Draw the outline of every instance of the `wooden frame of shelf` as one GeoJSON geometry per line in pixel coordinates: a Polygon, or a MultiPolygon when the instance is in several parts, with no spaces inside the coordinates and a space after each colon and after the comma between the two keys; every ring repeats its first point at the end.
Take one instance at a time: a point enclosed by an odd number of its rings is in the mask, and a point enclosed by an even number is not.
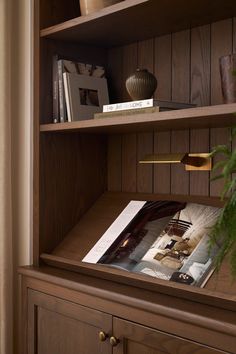
{"type": "Polygon", "coordinates": [[[134,114],[126,117],[122,116],[118,116],[111,118],[104,118],[93,120],[85,120],[67,123],[51,124],[43,124],[39,127],[41,132],[63,132],[67,131],[96,132],[106,133],[113,132],[146,131],[152,129],[156,129],[161,131],[174,129],[204,128],[230,126],[236,123],[236,103],[232,104],[228,104],[204,107],[193,108],[180,110],[143,114],[134,114]]]}
{"type": "Polygon", "coordinates": [[[192,1],[191,6],[186,6],[186,0],[179,1],[177,8],[173,0],[164,1],[148,0],[126,0],[112,6],[110,6],[87,16],[81,16],[51,27],[42,29],[40,34],[42,38],[47,38],[74,41],[82,43],[98,45],[105,45],[105,47],[111,47],[126,43],[161,35],[172,32],[176,32],[184,29],[223,19],[236,14],[236,5],[231,1],[225,1],[223,6],[221,0],[214,0],[214,7],[211,1],[207,2],[203,0],[196,1],[192,1]],[[175,12],[171,10],[175,5],[175,12]],[[207,15],[203,16],[203,9],[207,15]]]}

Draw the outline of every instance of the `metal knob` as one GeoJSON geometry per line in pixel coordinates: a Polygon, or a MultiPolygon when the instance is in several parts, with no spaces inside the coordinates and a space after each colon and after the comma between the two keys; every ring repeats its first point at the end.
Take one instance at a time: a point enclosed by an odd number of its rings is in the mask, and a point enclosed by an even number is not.
{"type": "Polygon", "coordinates": [[[110,338],[110,343],[112,347],[114,347],[118,345],[119,343],[119,341],[116,337],[112,336],[110,338]]]}
{"type": "Polygon", "coordinates": [[[108,337],[106,333],[102,331],[100,331],[99,334],[99,340],[102,342],[104,342],[107,338],[108,337]]]}

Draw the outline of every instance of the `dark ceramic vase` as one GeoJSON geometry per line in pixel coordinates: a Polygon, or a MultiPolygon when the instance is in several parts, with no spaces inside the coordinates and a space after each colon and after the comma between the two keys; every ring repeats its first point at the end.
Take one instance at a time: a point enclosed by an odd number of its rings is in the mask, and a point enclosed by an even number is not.
{"type": "Polygon", "coordinates": [[[153,95],[157,87],[157,80],[155,76],[147,70],[145,69],[137,69],[135,73],[128,77],[126,81],[126,88],[132,100],[139,100],[150,99],[153,95]]]}
{"type": "Polygon", "coordinates": [[[220,68],[221,82],[222,92],[224,103],[235,103],[236,101],[236,54],[229,54],[231,55],[227,55],[220,58],[220,68]]]}

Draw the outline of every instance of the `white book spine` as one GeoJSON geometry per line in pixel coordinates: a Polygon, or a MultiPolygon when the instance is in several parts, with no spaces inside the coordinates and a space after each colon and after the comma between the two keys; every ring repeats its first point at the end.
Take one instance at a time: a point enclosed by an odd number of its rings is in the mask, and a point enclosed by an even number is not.
{"type": "Polygon", "coordinates": [[[71,111],[71,107],[69,91],[67,76],[67,73],[63,73],[63,79],[64,85],[65,97],[67,113],[68,122],[72,122],[71,111]]]}
{"type": "Polygon", "coordinates": [[[97,263],[99,260],[113,243],[116,239],[130,222],[138,212],[139,212],[146,202],[147,201],[131,201],[123,211],[108,229],[84,258],[83,258],[82,262],[97,263]]]}
{"type": "Polygon", "coordinates": [[[110,112],[126,110],[135,109],[145,108],[149,107],[153,107],[153,99],[147,99],[145,100],[133,101],[120,103],[105,105],[103,107],[103,112],[110,112]]]}

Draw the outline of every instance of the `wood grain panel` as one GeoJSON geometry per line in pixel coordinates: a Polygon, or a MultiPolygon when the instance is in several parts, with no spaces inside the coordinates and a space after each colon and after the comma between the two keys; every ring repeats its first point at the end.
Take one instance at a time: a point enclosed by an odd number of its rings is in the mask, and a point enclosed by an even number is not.
{"type": "Polygon", "coordinates": [[[234,17],[233,20],[233,52],[236,53],[236,17],[234,17]]]}
{"type": "Polygon", "coordinates": [[[139,164],[139,160],[143,159],[146,155],[154,153],[153,152],[153,134],[151,133],[139,133],[137,136],[137,192],[144,193],[152,193],[153,191],[153,165],[147,164],[139,164]]]}
{"type": "MultiPolygon", "coordinates": [[[[172,164],[171,167],[171,193],[174,194],[182,194],[184,195],[189,194],[189,172],[184,170],[186,169],[185,168],[183,164],[172,164]]],[[[188,130],[185,130],[181,131],[173,131],[171,137],[171,152],[173,153],[184,152],[182,153],[190,151],[189,150],[189,132],[188,130]]]]}
{"type": "Polygon", "coordinates": [[[134,73],[137,68],[138,64],[138,54],[137,43],[134,43],[123,47],[123,81],[122,94],[121,101],[130,101],[131,99],[127,92],[125,85],[125,81],[130,75],[134,73]]]}
{"type": "MultiPolygon", "coordinates": [[[[203,195],[207,196],[209,193],[209,172],[207,171],[190,171],[190,195],[203,195]]],[[[201,129],[197,130],[191,130],[190,133],[190,152],[209,152],[209,129],[201,129]]]]}
{"type": "Polygon", "coordinates": [[[190,32],[188,29],[187,31],[177,32],[172,35],[172,100],[175,101],[184,102],[188,103],[190,98],[190,32]]]}
{"type": "MultiPolygon", "coordinates": [[[[113,353],[116,354],[120,354],[124,353],[129,354],[135,353],[136,354],[174,354],[185,353],[208,354],[213,354],[220,353],[212,348],[193,342],[184,339],[179,337],[168,334],[146,327],[130,322],[114,317],[113,320],[113,330],[116,336],[122,341],[121,345],[114,348],[113,353]],[[122,344],[125,349],[123,352],[122,344]]],[[[201,341],[201,338],[198,339],[201,341]]]]}
{"type": "MultiPolygon", "coordinates": [[[[164,164],[162,165],[155,165],[154,168],[154,193],[161,193],[166,194],[170,193],[170,165],[168,164],[164,164]]],[[[156,132],[154,138],[154,153],[170,153],[171,147],[171,139],[170,132],[156,132]]]]}
{"type": "Polygon", "coordinates": [[[136,192],[137,182],[137,143],[137,139],[136,134],[125,134],[122,138],[122,191],[127,192],[136,192]]]}
{"type": "Polygon", "coordinates": [[[99,311],[93,310],[77,304],[59,299],[30,289],[29,296],[28,315],[30,320],[30,324],[28,329],[29,347],[29,354],[34,354],[37,347],[37,354],[50,354],[54,353],[61,354],[74,354],[78,353],[78,347],[84,354],[97,353],[111,354],[111,348],[108,341],[103,343],[99,341],[98,334],[101,329],[106,333],[110,333],[112,324],[110,316],[99,311]],[[85,332],[90,341],[85,341],[85,332]]]}
{"type": "Polygon", "coordinates": [[[206,26],[195,28],[191,30],[191,102],[199,106],[208,106],[210,103],[210,25],[206,25],[206,26]]]}
{"type": "Polygon", "coordinates": [[[40,175],[41,180],[40,189],[40,233],[41,237],[40,242],[40,253],[45,251],[49,252],[53,250],[78,221],[81,216],[96,200],[103,192],[106,188],[107,173],[106,168],[107,163],[106,158],[106,145],[103,136],[71,134],[57,135],[51,134],[41,138],[40,175]]]}
{"type": "Polygon", "coordinates": [[[113,48],[108,51],[108,65],[107,69],[108,83],[110,102],[113,103],[121,102],[121,98],[123,95],[124,86],[123,79],[123,48],[121,47],[116,47],[118,48],[113,48]]]}
{"type": "MultiPolygon", "coordinates": [[[[227,128],[212,128],[211,131],[210,142],[210,146],[212,150],[215,146],[224,144],[228,145],[229,144],[230,130],[227,128]]],[[[210,195],[213,196],[219,196],[222,190],[223,186],[223,180],[218,180],[210,182],[210,195]]],[[[213,159],[213,167],[215,163],[221,159],[221,158],[222,157],[218,156],[213,159]]]]}
{"type": "Polygon", "coordinates": [[[171,35],[164,36],[155,38],[154,67],[154,72],[158,81],[158,85],[155,94],[155,98],[162,100],[171,100],[171,62],[172,56],[171,58],[172,53],[171,46],[171,35]]]}
{"type": "Polygon", "coordinates": [[[48,1],[50,0],[40,0],[40,18],[41,28],[43,28],[48,27],[73,18],[79,16],[80,16],[80,9],[79,2],[75,0],[67,0],[66,2],[66,6],[64,6],[64,2],[62,1],[54,0],[48,1]]]}
{"type": "MultiPolygon", "coordinates": [[[[171,82],[172,62],[171,35],[166,35],[155,39],[154,67],[156,78],[157,76],[158,84],[157,90],[155,94],[155,98],[162,100],[171,100],[171,89],[172,85],[171,82]]],[[[154,193],[170,193],[170,165],[154,165],[154,193]]],[[[171,139],[170,132],[154,132],[154,153],[170,153],[170,141],[171,139]]]]}
{"type": "MultiPolygon", "coordinates": [[[[182,102],[189,102],[190,96],[190,31],[181,31],[183,32],[174,33],[172,36],[172,100],[182,102]]],[[[184,170],[184,166],[179,164],[171,165],[171,193],[176,194],[189,194],[189,173],[184,170]]],[[[175,153],[180,152],[189,152],[189,131],[187,130],[185,131],[173,131],[171,137],[171,152],[175,153]]]]}
{"type": "Polygon", "coordinates": [[[121,191],[122,171],[122,136],[120,135],[110,135],[108,138],[108,154],[107,152],[108,160],[108,190],[111,191],[121,191]]]}
{"type": "MultiPolygon", "coordinates": [[[[149,133],[141,133],[137,134],[137,191],[140,192],[151,193],[153,190],[153,165],[149,165],[139,164],[138,161],[143,158],[147,154],[153,154],[153,133],[151,132],[149,133]]],[[[138,67],[142,69],[146,69],[153,74],[154,70],[154,39],[138,42],[138,67]]]]}
{"type": "Polygon", "coordinates": [[[219,58],[224,55],[230,54],[232,51],[232,19],[227,19],[229,20],[220,21],[212,24],[211,27],[211,105],[224,103],[223,102],[221,87],[220,75],[219,68],[219,58]]]}
{"type": "MultiPolygon", "coordinates": [[[[199,106],[206,106],[210,105],[210,34],[210,25],[199,27],[191,30],[191,102],[196,104],[199,106]]],[[[190,194],[197,195],[208,195],[209,191],[209,172],[201,171],[192,171],[190,174],[190,194]]],[[[209,129],[205,129],[197,130],[190,130],[190,152],[209,152],[209,129]]]]}

